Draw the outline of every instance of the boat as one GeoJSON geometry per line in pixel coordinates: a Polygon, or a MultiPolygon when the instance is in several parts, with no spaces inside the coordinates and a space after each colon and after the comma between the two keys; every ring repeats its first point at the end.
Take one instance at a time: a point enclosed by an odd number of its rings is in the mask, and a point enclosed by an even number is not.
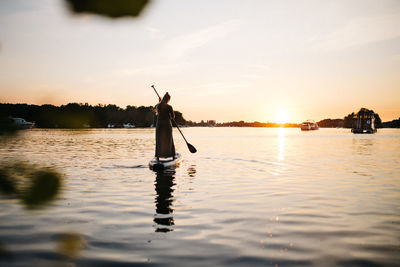
{"type": "Polygon", "coordinates": [[[358,113],[354,115],[353,120],[353,124],[351,132],[357,134],[361,134],[365,133],[369,134],[376,133],[377,131],[375,124],[375,114],[373,111],[362,108],[358,113]]]}
{"type": "Polygon", "coordinates": [[[178,166],[180,166],[179,165],[183,159],[182,155],[176,152],[175,157],[163,158],[159,158],[158,161],[156,157],[154,157],[149,163],[149,168],[152,170],[157,171],[166,169],[170,168],[174,168],[178,166]]]}
{"type": "Polygon", "coordinates": [[[302,131],[317,130],[319,129],[319,127],[317,123],[313,121],[306,121],[301,124],[301,129],[302,131]]]}
{"type": "Polygon", "coordinates": [[[22,118],[8,117],[10,118],[8,118],[12,127],[16,129],[29,129],[33,128],[35,124],[33,122],[29,122],[22,118]]]}
{"type": "Polygon", "coordinates": [[[123,128],[135,128],[135,125],[130,123],[125,123],[127,124],[123,124],[123,128]]]}

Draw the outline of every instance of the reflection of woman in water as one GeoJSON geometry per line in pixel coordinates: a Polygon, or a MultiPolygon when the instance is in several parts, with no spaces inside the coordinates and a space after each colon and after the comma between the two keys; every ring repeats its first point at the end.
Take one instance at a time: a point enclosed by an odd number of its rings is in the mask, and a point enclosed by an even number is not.
{"type": "Polygon", "coordinates": [[[172,107],[168,104],[170,100],[170,96],[167,92],[162,99],[156,106],[157,117],[156,130],[156,146],[155,155],[158,159],[161,157],[165,158],[170,157],[175,157],[175,148],[173,140],[172,131],[172,127],[171,118],[175,117],[172,107]]]}
{"type": "Polygon", "coordinates": [[[173,210],[172,206],[174,199],[172,194],[174,190],[173,187],[175,185],[174,180],[174,173],[158,172],[156,178],[155,184],[156,194],[155,205],[156,203],[156,214],[153,221],[157,224],[156,232],[168,232],[174,230],[169,227],[174,225],[173,210]]]}

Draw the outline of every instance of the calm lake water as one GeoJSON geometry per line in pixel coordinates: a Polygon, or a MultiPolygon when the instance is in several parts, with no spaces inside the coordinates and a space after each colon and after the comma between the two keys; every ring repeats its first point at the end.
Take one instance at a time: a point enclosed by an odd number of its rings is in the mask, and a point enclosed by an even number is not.
{"type": "Polygon", "coordinates": [[[174,134],[177,151],[183,154],[185,160],[175,172],[155,173],[146,166],[154,153],[154,129],[46,130],[33,129],[1,143],[0,155],[3,160],[18,159],[56,168],[63,173],[63,188],[57,199],[45,208],[33,211],[28,210],[16,199],[0,195],[0,266],[7,266],[105,266],[131,265],[206,266],[366,266],[400,266],[400,130],[381,129],[374,135],[354,135],[347,129],[322,129],[311,132],[302,132],[298,129],[270,128],[183,128],[185,136],[199,151],[195,154],[190,154],[177,129],[174,134]]]}

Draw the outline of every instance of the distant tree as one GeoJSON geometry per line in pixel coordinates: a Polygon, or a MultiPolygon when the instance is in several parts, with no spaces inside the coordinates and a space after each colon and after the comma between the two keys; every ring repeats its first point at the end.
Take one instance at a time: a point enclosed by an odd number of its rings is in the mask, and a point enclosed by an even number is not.
{"type": "Polygon", "coordinates": [[[388,122],[383,122],[381,125],[382,128],[400,128],[400,117],[399,119],[390,121],[388,122]]]}
{"type": "Polygon", "coordinates": [[[345,117],[344,118],[343,127],[346,128],[352,128],[353,124],[353,119],[355,114],[353,111],[352,113],[348,115],[345,117]]]}
{"type": "Polygon", "coordinates": [[[343,119],[325,119],[318,122],[317,123],[319,127],[326,128],[332,128],[343,127],[344,121],[343,119]]]}
{"type": "Polygon", "coordinates": [[[382,121],[379,115],[380,114],[375,113],[375,127],[377,128],[381,128],[382,126],[382,121]]]}
{"type": "Polygon", "coordinates": [[[177,111],[173,112],[175,113],[175,120],[178,125],[184,125],[186,124],[186,120],[183,118],[183,114],[181,112],[177,111]]]}

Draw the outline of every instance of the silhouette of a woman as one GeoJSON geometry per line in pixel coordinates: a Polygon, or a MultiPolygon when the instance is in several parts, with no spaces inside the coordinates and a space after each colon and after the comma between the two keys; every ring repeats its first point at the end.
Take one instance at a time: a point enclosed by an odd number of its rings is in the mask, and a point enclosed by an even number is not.
{"type": "Polygon", "coordinates": [[[172,133],[172,127],[171,118],[176,118],[172,107],[168,104],[170,100],[170,96],[167,92],[162,99],[156,106],[157,117],[156,130],[156,145],[155,156],[158,160],[161,157],[165,158],[170,157],[175,157],[175,148],[172,133]]]}

